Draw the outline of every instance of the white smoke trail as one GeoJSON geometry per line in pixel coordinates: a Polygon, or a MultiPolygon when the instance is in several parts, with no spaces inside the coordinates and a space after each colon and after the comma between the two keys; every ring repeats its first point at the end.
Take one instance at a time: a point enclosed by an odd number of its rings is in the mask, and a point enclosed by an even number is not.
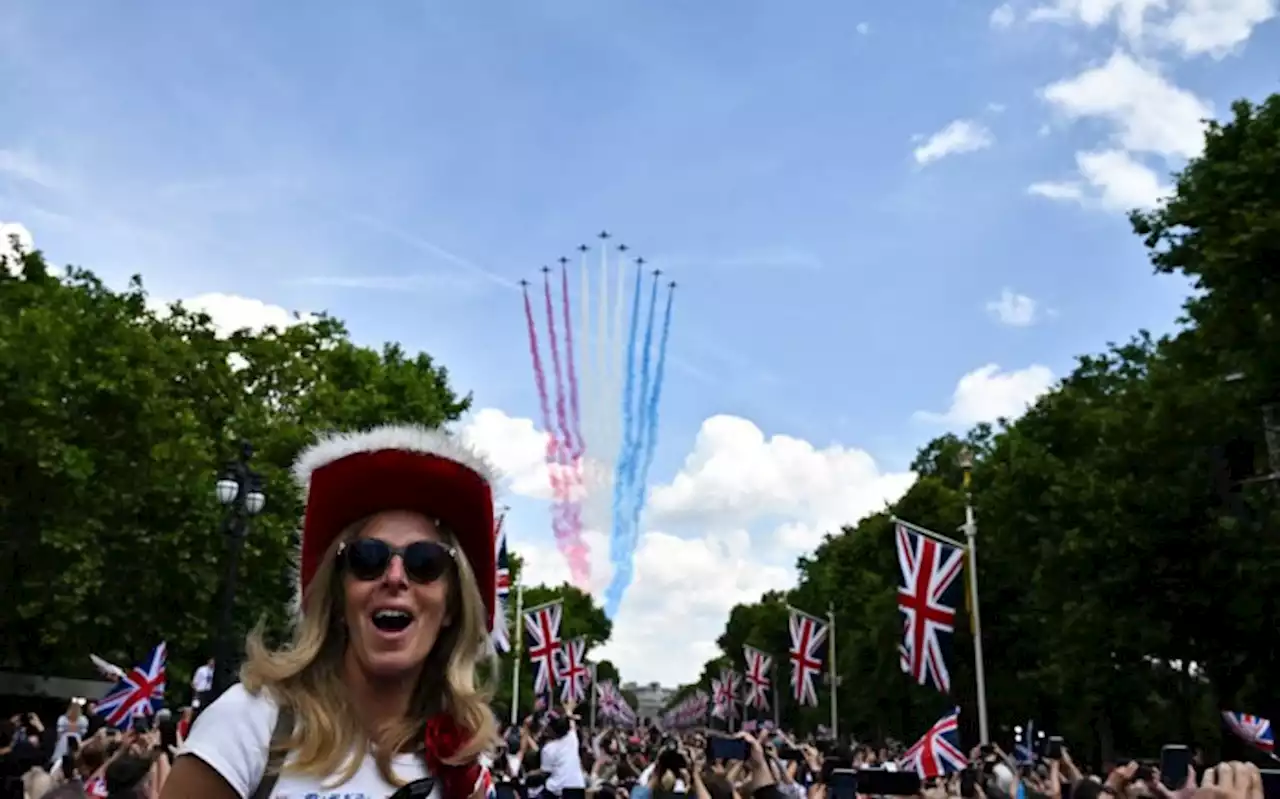
{"type": "Polygon", "coordinates": [[[608,237],[603,233],[600,238],[600,257],[597,301],[595,305],[594,334],[587,336],[590,344],[584,355],[593,365],[593,385],[591,389],[591,436],[588,440],[588,462],[584,465],[587,494],[582,504],[584,528],[598,531],[608,537],[611,527],[612,489],[616,450],[612,443],[612,418],[619,412],[611,397],[612,377],[609,370],[610,335],[612,328],[610,322],[608,237]]]}
{"type": "Polygon", "coordinates": [[[588,448],[596,442],[596,431],[594,425],[596,410],[592,404],[595,390],[594,363],[592,355],[592,342],[590,286],[587,264],[587,251],[584,245],[581,251],[579,269],[580,273],[579,310],[580,314],[578,339],[576,343],[579,351],[576,358],[579,370],[582,403],[580,424],[582,436],[588,448]]]}

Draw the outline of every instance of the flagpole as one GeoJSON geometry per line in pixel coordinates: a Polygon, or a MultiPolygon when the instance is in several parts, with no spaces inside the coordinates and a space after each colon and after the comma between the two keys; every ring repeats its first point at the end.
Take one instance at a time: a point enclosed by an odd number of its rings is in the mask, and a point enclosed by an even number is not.
{"type": "Polygon", "coordinates": [[[589,716],[590,731],[594,734],[596,727],[597,699],[598,694],[597,683],[597,664],[592,663],[590,668],[592,685],[590,697],[589,716]]]}
{"type": "Polygon", "coordinates": [[[972,502],[971,475],[973,464],[973,454],[966,446],[959,455],[960,465],[963,471],[963,483],[965,494],[965,522],[962,528],[965,534],[967,544],[969,588],[971,595],[971,623],[974,642],[975,671],[977,687],[977,703],[979,722],[980,743],[984,745],[989,744],[988,713],[985,689],[985,673],[982,643],[978,588],[976,541],[977,529],[975,514],[972,502]]]}
{"type": "Polygon", "coordinates": [[[831,683],[830,698],[831,727],[832,737],[838,739],[838,704],[837,697],[839,682],[836,660],[836,632],[834,606],[833,601],[829,606],[827,615],[828,623],[828,652],[830,683],[831,683]]]}
{"type": "Polygon", "coordinates": [[[512,689],[511,723],[514,727],[519,721],[520,676],[524,634],[523,603],[523,583],[517,583],[516,590],[517,595],[515,619],[514,624],[512,647],[514,654],[513,662],[512,689]]]}
{"type": "Polygon", "coordinates": [[[777,676],[778,672],[777,659],[775,656],[771,663],[771,669],[772,675],[771,686],[773,694],[773,716],[775,729],[780,727],[780,703],[779,684],[777,676]]]}

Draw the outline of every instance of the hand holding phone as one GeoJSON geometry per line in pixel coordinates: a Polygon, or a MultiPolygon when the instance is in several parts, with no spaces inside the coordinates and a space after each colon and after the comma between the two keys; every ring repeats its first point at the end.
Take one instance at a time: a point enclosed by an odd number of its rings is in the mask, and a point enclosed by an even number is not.
{"type": "Polygon", "coordinates": [[[1188,782],[1188,774],[1191,767],[1191,754],[1189,748],[1185,745],[1168,744],[1162,747],[1160,762],[1160,780],[1164,787],[1172,791],[1176,791],[1182,788],[1188,782]]]}

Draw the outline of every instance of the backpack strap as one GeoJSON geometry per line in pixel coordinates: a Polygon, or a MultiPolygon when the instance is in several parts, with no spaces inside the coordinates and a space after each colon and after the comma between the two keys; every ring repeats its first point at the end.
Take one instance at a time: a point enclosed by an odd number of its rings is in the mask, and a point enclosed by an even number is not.
{"type": "Polygon", "coordinates": [[[251,799],[269,799],[271,793],[277,784],[284,761],[288,753],[282,746],[292,734],[294,726],[294,714],[292,708],[282,706],[279,710],[275,726],[270,740],[268,761],[262,777],[257,787],[251,796],[251,799]]]}

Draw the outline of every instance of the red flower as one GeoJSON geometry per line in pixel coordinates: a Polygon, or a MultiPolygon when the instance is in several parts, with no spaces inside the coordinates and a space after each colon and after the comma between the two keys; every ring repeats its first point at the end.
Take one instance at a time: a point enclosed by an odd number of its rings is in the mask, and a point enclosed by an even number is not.
{"type": "Polygon", "coordinates": [[[454,757],[469,737],[458,727],[452,716],[446,713],[439,713],[426,722],[425,737],[425,760],[433,776],[440,782],[443,799],[468,799],[474,793],[481,776],[481,765],[475,761],[459,765],[454,765],[444,762],[454,757]]]}

